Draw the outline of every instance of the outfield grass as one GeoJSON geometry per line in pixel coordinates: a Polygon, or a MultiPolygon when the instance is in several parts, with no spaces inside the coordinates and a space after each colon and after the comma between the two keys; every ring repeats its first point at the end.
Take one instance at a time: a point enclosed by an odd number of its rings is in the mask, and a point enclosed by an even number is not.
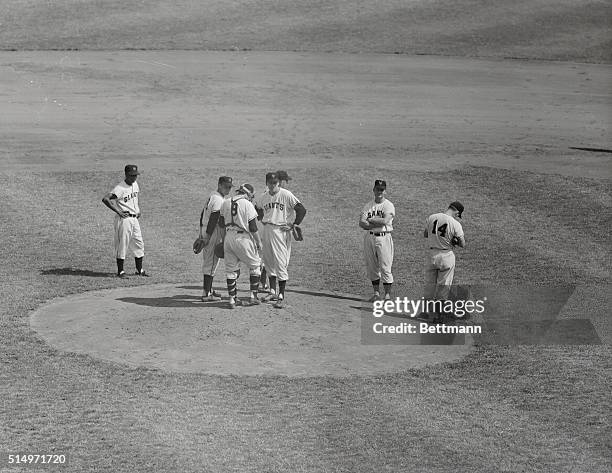
{"type": "MultiPolygon", "coordinates": [[[[85,356],[60,353],[42,343],[28,327],[28,312],[49,298],[98,288],[165,282],[199,282],[199,260],[190,253],[203,193],[225,169],[181,169],[172,174],[152,169],[141,176],[142,223],[147,249],[146,266],[155,276],[149,280],[120,281],[111,276],[114,269],[111,245],[112,214],[99,202],[102,194],[120,178],[120,172],[86,173],[2,173],[0,193],[8,211],[2,215],[1,237],[4,242],[2,276],[2,399],[0,443],[19,450],[54,449],[71,454],[73,471],[183,471],[213,471],[479,471],[606,471],[610,465],[609,345],[574,347],[482,347],[461,363],[376,377],[288,379],[280,377],[248,378],[172,374],[105,363],[85,356]],[[24,196],[20,191],[35,186],[39,191],[24,196]]],[[[470,246],[458,255],[458,282],[490,281],[495,284],[609,284],[609,269],[574,251],[579,241],[590,256],[605,250],[603,237],[593,230],[608,225],[609,182],[476,167],[457,172],[400,173],[403,190],[388,189],[398,209],[395,263],[398,293],[420,283],[422,254],[418,226],[427,212],[435,210],[428,191],[433,181],[451,195],[465,195],[464,225],[470,246]],[[569,218],[566,195],[576,195],[569,218]],[[557,249],[557,254],[543,251],[542,241],[557,249]],[[512,213],[513,225],[498,231],[512,213]],[[539,207],[535,202],[561,202],[539,207]]],[[[355,224],[362,200],[368,199],[369,175],[381,169],[324,170],[292,168],[292,187],[311,211],[304,225],[307,240],[294,248],[290,282],[308,287],[368,294],[360,256],[361,233],[355,224]],[[333,195],[318,191],[350,178],[356,192],[333,195]],[[345,231],[328,231],[331,223],[345,231]]],[[[237,171],[235,178],[260,183],[266,169],[237,171]]]]}
{"type": "Polygon", "coordinates": [[[62,471],[163,472],[495,472],[606,472],[612,470],[610,381],[612,336],[609,243],[611,196],[609,154],[574,151],[573,146],[609,148],[610,3],[594,0],[472,0],[288,2],[257,0],[120,2],[115,0],[0,1],[0,49],[5,51],[0,69],[0,197],[3,203],[0,220],[0,453],[68,453],[71,465],[62,471]],[[462,284],[577,286],[564,309],[564,316],[590,319],[603,344],[587,346],[480,346],[462,362],[408,370],[389,376],[304,378],[215,376],[132,368],[53,349],[29,327],[28,315],[49,299],[96,289],[163,283],[199,283],[201,261],[190,252],[202,203],[221,173],[261,187],[265,171],[285,166],[294,178],[290,186],[310,210],[303,226],[307,241],[293,247],[290,284],[365,295],[371,291],[361,263],[361,233],[356,223],[374,178],[385,177],[396,209],[396,292],[410,291],[421,284],[422,252],[421,224],[426,216],[459,197],[466,206],[464,225],[469,246],[458,254],[456,280],[462,284]],[[142,220],[150,279],[116,280],[112,249],[112,216],[100,198],[118,182],[127,160],[141,165],[142,220]],[[571,64],[497,60],[503,57],[575,62],[571,64]],[[190,53],[184,50],[232,51],[228,53],[190,53]],[[407,55],[453,56],[457,58],[416,58],[407,55]],[[252,53],[248,51],[297,51],[298,53],[252,53]]]}
{"type": "Polygon", "coordinates": [[[0,3],[0,49],[9,50],[69,49],[78,50],[159,49],[303,51],[319,52],[390,53],[456,56],[566,60],[583,62],[610,63],[612,50],[609,23],[612,11],[608,2],[593,0],[523,0],[510,3],[503,0],[396,0],[377,2],[365,0],[304,1],[238,0],[176,0],[147,0],[142,2],[57,0],[49,3],[32,0],[10,0],[0,3]]]}

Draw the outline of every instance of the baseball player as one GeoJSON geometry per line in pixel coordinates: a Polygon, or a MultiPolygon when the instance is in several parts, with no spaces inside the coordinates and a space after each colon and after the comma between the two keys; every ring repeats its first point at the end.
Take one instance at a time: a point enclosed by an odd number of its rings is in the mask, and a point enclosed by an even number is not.
{"type": "MultiPolygon", "coordinates": [[[[292,179],[285,170],[279,170],[275,172],[278,175],[280,187],[286,189],[288,185],[288,181],[292,179]]],[[[268,291],[269,287],[267,283],[267,272],[265,267],[262,263],[261,274],[261,279],[260,279],[263,291],[268,291]]],[[[294,220],[293,216],[289,216],[289,220],[294,220]]],[[[268,193],[267,188],[264,193],[268,193]]]]}
{"type": "Polygon", "coordinates": [[[306,214],[306,209],[293,193],[286,189],[281,188],[279,176],[275,173],[266,173],[266,184],[268,188],[268,192],[260,196],[256,202],[256,208],[263,224],[262,237],[263,246],[262,250],[264,266],[269,274],[270,292],[263,301],[275,301],[274,308],[284,308],[286,282],[288,278],[288,267],[291,251],[291,231],[294,226],[300,225],[306,214]],[[292,222],[288,219],[293,211],[296,216],[292,222]],[[276,285],[278,279],[278,296],[276,292],[276,285]]]}
{"type": "Polygon", "coordinates": [[[434,213],[427,218],[423,237],[427,239],[428,252],[425,264],[425,300],[444,300],[448,298],[454,275],[455,263],[455,255],[453,250],[455,246],[465,247],[464,233],[461,225],[456,219],[461,218],[464,207],[460,202],[456,201],[450,204],[445,212],[434,213]]]}
{"type": "Polygon", "coordinates": [[[261,260],[259,254],[262,245],[257,226],[257,212],[252,203],[254,196],[254,187],[247,183],[240,186],[236,191],[236,195],[230,199],[226,199],[222,206],[219,224],[225,228],[224,251],[224,257],[230,308],[234,309],[239,301],[237,297],[237,279],[241,261],[249,268],[250,280],[250,300],[244,305],[259,305],[260,301],[257,297],[260,275],[261,260]]]}
{"type": "Polygon", "coordinates": [[[139,204],[139,186],[136,180],[140,173],[136,165],[129,164],[124,167],[125,179],[114,187],[112,191],[102,198],[102,202],[116,214],[114,224],[114,245],[117,268],[117,277],[126,278],[127,276],[124,270],[124,262],[129,249],[135,257],[136,275],[143,276],[149,276],[143,268],[144,246],[139,220],[141,214],[139,204]]]}
{"type": "Polygon", "coordinates": [[[217,190],[210,194],[205,206],[202,211],[200,217],[199,235],[203,239],[205,247],[202,251],[203,259],[202,263],[203,279],[203,287],[202,302],[221,301],[221,296],[212,289],[214,276],[219,264],[219,259],[214,253],[214,248],[217,243],[223,240],[224,229],[218,225],[221,208],[224,201],[231,191],[233,185],[231,177],[225,176],[221,176],[218,180],[218,185],[217,190]],[[206,226],[205,231],[203,231],[205,224],[206,226]]]}
{"type": "Polygon", "coordinates": [[[391,299],[391,289],[393,281],[392,268],[394,253],[394,248],[392,236],[393,226],[393,220],[395,216],[395,208],[393,203],[386,198],[386,180],[375,180],[373,189],[374,199],[366,204],[362,210],[359,222],[359,226],[366,231],[364,237],[364,254],[367,276],[371,281],[375,294],[370,298],[370,302],[380,299],[380,283],[382,279],[384,290],[384,299],[391,299]]]}

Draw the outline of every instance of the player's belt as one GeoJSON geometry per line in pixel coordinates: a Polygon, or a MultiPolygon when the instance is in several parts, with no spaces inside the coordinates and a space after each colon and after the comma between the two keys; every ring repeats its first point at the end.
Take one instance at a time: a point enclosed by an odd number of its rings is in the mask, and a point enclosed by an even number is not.
{"type": "Polygon", "coordinates": [[[371,235],[378,236],[383,236],[391,232],[370,232],[371,235]]]}
{"type": "Polygon", "coordinates": [[[137,217],[137,215],[135,214],[130,214],[132,213],[128,214],[128,217],[137,217]]]}

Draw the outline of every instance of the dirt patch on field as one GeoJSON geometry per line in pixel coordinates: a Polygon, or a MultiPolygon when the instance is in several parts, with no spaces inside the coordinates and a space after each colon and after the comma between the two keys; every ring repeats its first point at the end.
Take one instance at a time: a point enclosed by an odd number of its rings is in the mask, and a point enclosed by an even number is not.
{"type": "Polygon", "coordinates": [[[286,309],[275,309],[269,304],[230,310],[225,300],[218,303],[201,303],[199,286],[169,285],[152,285],[99,291],[58,299],[42,307],[31,316],[31,326],[43,339],[59,350],[89,355],[96,358],[119,363],[176,372],[196,372],[224,375],[280,375],[295,377],[330,375],[339,376],[387,374],[461,358],[471,350],[470,339],[460,345],[362,345],[361,322],[366,304],[357,296],[295,289],[288,293],[286,309]]]}

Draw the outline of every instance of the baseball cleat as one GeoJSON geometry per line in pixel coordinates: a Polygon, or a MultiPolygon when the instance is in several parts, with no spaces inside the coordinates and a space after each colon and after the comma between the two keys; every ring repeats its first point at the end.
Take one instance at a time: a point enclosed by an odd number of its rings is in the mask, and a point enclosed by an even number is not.
{"type": "Polygon", "coordinates": [[[235,309],[236,307],[236,300],[234,298],[230,298],[229,303],[229,308],[231,309],[235,309]]]}
{"type": "Polygon", "coordinates": [[[386,293],[388,294],[385,294],[384,299],[385,300],[391,300],[391,296],[390,293],[386,293]]]}
{"type": "Polygon", "coordinates": [[[278,298],[276,294],[275,293],[271,293],[261,298],[261,301],[264,302],[274,302],[278,300],[278,298]]]}
{"type": "Polygon", "coordinates": [[[201,302],[215,302],[220,301],[223,299],[219,296],[217,296],[213,293],[209,294],[211,295],[206,296],[202,296],[201,300],[203,301],[201,302]]]}
{"type": "Polygon", "coordinates": [[[116,277],[124,279],[128,279],[128,277],[126,273],[124,272],[126,271],[122,271],[116,275],[118,276],[116,277]]]}
{"type": "Polygon", "coordinates": [[[279,309],[284,308],[284,300],[283,298],[279,298],[273,306],[275,308],[279,309]]]}
{"type": "Polygon", "coordinates": [[[140,272],[136,271],[135,274],[136,275],[138,276],[149,277],[149,274],[144,271],[146,270],[142,269],[140,272]]]}
{"type": "Polygon", "coordinates": [[[259,305],[262,303],[256,297],[252,297],[247,301],[245,301],[244,305],[247,306],[252,306],[259,305]]]}
{"type": "Polygon", "coordinates": [[[380,300],[380,294],[376,293],[367,301],[370,302],[374,302],[378,300],[380,300]]]}

